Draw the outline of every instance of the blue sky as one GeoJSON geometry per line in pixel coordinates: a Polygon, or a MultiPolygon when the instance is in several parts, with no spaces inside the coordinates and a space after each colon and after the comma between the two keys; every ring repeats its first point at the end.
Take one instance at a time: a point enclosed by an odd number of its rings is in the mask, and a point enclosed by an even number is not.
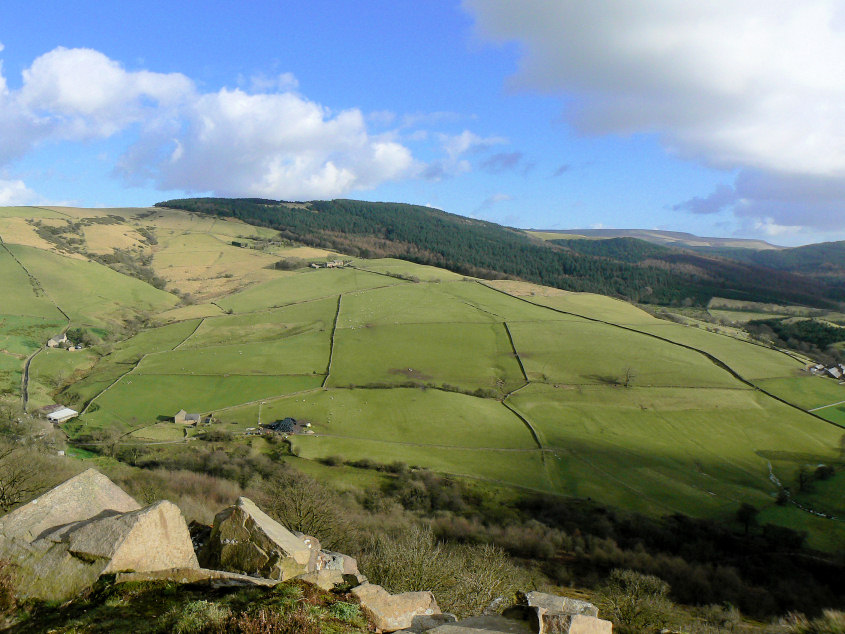
{"type": "Polygon", "coordinates": [[[297,199],[345,197],[425,204],[514,226],[539,228],[636,227],[689,231],[698,234],[762,238],[784,245],[845,238],[845,18],[836,0],[715,0],[707,3],[625,0],[415,0],[272,2],[60,2],[8,0],[0,10],[0,204],[66,203],[84,206],[135,206],[186,195],[223,195],[297,199]]]}

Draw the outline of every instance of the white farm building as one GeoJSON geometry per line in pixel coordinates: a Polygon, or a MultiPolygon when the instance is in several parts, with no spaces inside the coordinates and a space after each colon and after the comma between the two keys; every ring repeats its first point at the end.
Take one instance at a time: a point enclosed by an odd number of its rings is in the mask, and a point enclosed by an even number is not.
{"type": "Polygon", "coordinates": [[[64,407],[47,415],[48,420],[56,424],[60,424],[77,416],[78,412],[72,409],[64,407]]]}

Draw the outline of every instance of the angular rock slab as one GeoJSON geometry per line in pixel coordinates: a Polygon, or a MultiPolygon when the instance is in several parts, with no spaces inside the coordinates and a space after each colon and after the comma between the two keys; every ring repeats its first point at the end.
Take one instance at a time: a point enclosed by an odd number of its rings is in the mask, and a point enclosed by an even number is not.
{"type": "Polygon", "coordinates": [[[595,617],[581,614],[555,614],[547,613],[541,615],[542,621],[542,626],[537,634],[612,634],[612,623],[595,617]]]}
{"type": "Polygon", "coordinates": [[[106,513],[123,513],[140,509],[141,505],[103,474],[92,468],[68,480],[37,498],[0,518],[0,545],[9,540],[22,540],[31,543],[45,532],[59,526],[88,519],[106,513]]]}
{"type": "Polygon", "coordinates": [[[362,606],[371,612],[376,628],[382,632],[391,632],[412,628],[415,618],[419,616],[430,616],[441,613],[433,594],[429,591],[417,592],[408,592],[395,595],[391,595],[380,586],[374,584],[366,583],[352,589],[351,593],[358,598],[362,606]]]}
{"type": "Polygon", "coordinates": [[[237,500],[235,505],[220,512],[215,518],[210,539],[199,556],[204,567],[257,576],[284,581],[293,577],[315,570],[316,554],[319,550],[319,543],[308,544],[266,514],[247,498],[242,497],[237,500]],[[312,544],[317,551],[311,549],[312,544]]]}
{"type": "Polygon", "coordinates": [[[458,622],[441,625],[433,629],[427,630],[426,634],[489,634],[493,633],[512,634],[537,634],[526,621],[506,618],[498,615],[486,615],[466,619],[458,622]]]}
{"type": "Polygon", "coordinates": [[[519,592],[517,596],[517,605],[544,608],[548,613],[559,614],[582,615],[594,617],[598,617],[598,608],[589,602],[568,597],[554,595],[534,591],[530,592],[519,592]]]}
{"type": "Polygon", "coordinates": [[[173,569],[145,572],[130,572],[116,574],[115,583],[150,581],[169,581],[182,584],[200,585],[214,588],[233,587],[273,587],[279,584],[279,581],[248,576],[235,573],[199,568],[173,568],[173,569]]]}
{"type": "Polygon", "coordinates": [[[161,501],[146,508],[119,514],[102,513],[96,517],[55,528],[25,547],[18,540],[16,548],[9,550],[9,557],[16,565],[17,589],[20,597],[32,597],[47,600],[62,600],[70,597],[94,583],[101,574],[130,570],[141,572],[173,568],[198,568],[185,520],[177,506],[167,501],[161,501]]]}

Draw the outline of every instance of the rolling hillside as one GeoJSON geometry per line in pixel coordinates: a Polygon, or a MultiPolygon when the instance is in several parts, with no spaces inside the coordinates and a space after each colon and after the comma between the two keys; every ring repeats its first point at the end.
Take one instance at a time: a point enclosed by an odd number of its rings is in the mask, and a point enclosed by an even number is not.
{"type": "Polygon", "coordinates": [[[235,218],[262,227],[274,228],[290,240],[364,257],[395,257],[418,263],[437,266],[466,275],[490,279],[515,278],[572,291],[600,293],[640,302],[677,305],[690,302],[704,307],[715,295],[737,300],[803,304],[830,309],[845,298],[845,291],[800,276],[713,257],[684,254],[656,258],[622,259],[587,253],[530,236],[525,232],[416,205],[340,200],[295,203],[258,199],[176,199],[156,204],[163,209],[175,208],[221,218],[235,218]]]}
{"type": "Polygon", "coordinates": [[[795,474],[804,465],[838,464],[845,421],[845,386],[803,373],[804,360],[745,341],[656,318],[621,300],[509,280],[490,281],[398,259],[357,257],[291,241],[291,236],[226,218],[160,208],[129,210],[42,210],[57,232],[39,232],[18,209],[0,209],[4,296],[15,298],[0,320],[2,386],[7,402],[21,402],[21,375],[31,354],[27,407],[31,410],[54,401],[80,410],[82,415],[64,426],[73,439],[115,431],[128,444],[171,443],[173,451],[188,450],[198,434],[218,433],[234,445],[262,451],[264,439],[245,435],[258,425],[291,416],[312,423],[313,434],[291,436],[290,448],[301,460],[398,461],[501,486],[593,500],[653,515],[679,513],[725,520],[745,501],[762,509],[760,520],[811,532],[811,544],[826,548],[845,535],[842,522],[815,514],[843,517],[844,475],[838,473],[809,493],[796,492],[795,474]],[[42,350],[45,338],[66,326],[90,338],[86,351],[42,350]],[[180,409],[214,414],[216,422],[207,428],[186,430],[166,420],[180,409]],[[309,268],[307,263],[339,258],[349,263],[344,268],[309,268]],[[780,486],[792,487],[794,504],[777,505],[780,486]],[[298,264],[291,271],[277,268],[279,260],[298,264]],[[163,281],[157,289],[143,278],[163,281]]]}

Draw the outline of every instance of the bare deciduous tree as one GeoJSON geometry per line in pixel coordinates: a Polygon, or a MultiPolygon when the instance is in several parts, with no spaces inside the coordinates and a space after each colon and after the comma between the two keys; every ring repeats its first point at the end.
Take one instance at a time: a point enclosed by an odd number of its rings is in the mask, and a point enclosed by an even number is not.
{"type": "Polygon", "coordinates": [[[5,513],[41,490],[42,484],[39,472],[15,446],[0,446],[0,510],[5,513]]]}

